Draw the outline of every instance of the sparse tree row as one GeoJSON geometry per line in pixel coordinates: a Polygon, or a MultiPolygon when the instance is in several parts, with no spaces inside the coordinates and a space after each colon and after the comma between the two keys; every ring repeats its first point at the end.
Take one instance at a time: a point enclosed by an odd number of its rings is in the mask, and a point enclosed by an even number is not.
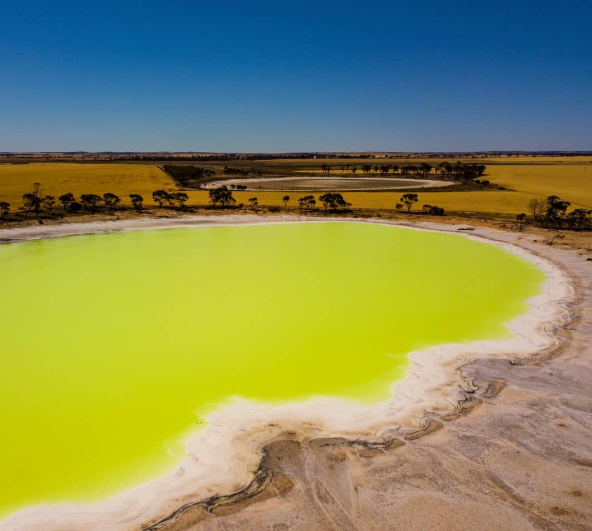
{"type": "MultiPolygon", "coordinates": [[[[66,212],[75,214],[84,210],[94,214],[102,205],[109,213],[121,208],[121,198],[115,194],[108,192],[102,195],[92,194],[82,194],[78,199],[70,192],[57,197],[43,194],[40,183],[35,183],[31,191],[22,195],[22,205],[17,209],[27,215],[32,212],[38,217],[41,212],[50,213],[60,206],[66,212]]],[[[544,228],[557,230],[561,229],[582,231],[592,229],[592,209],[578,208],[568,212],[571,202],[561,200],[558,196],[553,195],[546,198],[537,198],[530,200],[527,206],[535,224],[544,228]]],[[[186,203],[190,198],[186,192],[170,192],[161,189],[152,192],[152,198],[159,206],[187,210],[186,203]]],[[[318,201],[322,204],[324,212],[350,212],[352,204],[345,200],[340,192],[328,192],[319,196],[318,201]]],[[[238,208],[244,208],[243,204],[236,205],[236,201],[231,190],[226,185],[209,190],[209,200],[212,206],[226,208],[234,205],[238,208]]],[[[410,213],[420,197],[415,193],[404,193],[394,206],[396,210],[410,213]]],[[[306,195],[296,199],[300,211],[318,211],[315,195],[306,195]]],[[[441,216],[445,214],[444,209],[434,205],[424,204],[421,209],[422,214],[441,216]]],[[[139,194],[128,194],[134,210],[144,210],[144,198],[139,194]]],[[[522,231],[529,220],[526,213],[517,214],[515,229],[522,231]]],[[[11,211],[11,204],[0,200],[0,219],[7,219],[11,211]]],[[[248,200],[251,209],[258,211],[259,201],[257,197],[253,197],[248,200]]],[[[291,200],[290,196],[285,195],[282,200],[286,211],[291,200]]],[[[267,206],[269,212],[280,212],[280,206],[267,206]]],[[[242,191],[245,187],[233,186],[234,189],[242,191]]]]}
{"type": "MultiPolygon", "coordinates": [[[[121,205],[121,198],[113,193],[107,192],[102,195],[92,194],[83,194],[77,199],[73,193],[69,192],[58,197],[59,204],[64,211],[70,213],[78,213],[85,210],[94,214],[102,204],[108,211],[113,212],[121,205]]],[[[42,194],[40,183],[34,183],[32,191],[22,195],[22,205],[18,210],[28,214],[33,211],[38,218],[41,211],[49,213],[56,207],[56,198],[52,196],[42,194]]],[[[157,190],[152,193],[153,200],[161,207],[167,206],[183,210],[187,209],[185,205],[189,198],[186,192],[169,192],[165,190],[157,190]]],[[[134,210],[144,210],[144,197],[139,194],[133,193],[128,195],[134,210]]],[[[11,204],[0,200],[0,219],[5,219],[11,211],[11,204]]],[[[230,193],[230,198],[222,197],[219,202],[224,205],[234,201],[230,193]]]]}
{"type": "MultiPolygon", "coordinates": [[[[352,204],[346,201],[341,193],[333,192],[328,192],[319,196],[319,200],[322,204],[325,211],[349,211],[352,204]]],[[[236,203],[231,190],[224,186],[209,190],[210,203],[215,206],[227,207],[236,203]]],[[[397,203],[394,207],[398,210],[406,209],[409,214],[414,204],[418,202],[418,194],[412,193],[406,193],[400,199],[401,203],[397,203]]],[[[316,208],[317,202],[314,195],[305,195],[297,200],[299,209],[310,211],[316,208]]],[[[422,209],[422,213],[441,216],[445,214],[444,209],[437,206],[428,205],[424,205],[422,209]]],[[[256,209],[258,202],[257,197],[253,197],[248,200],[252,208],[256,209]]],[[[286,211],[291,196],[285,195],[282,200],[286,211]]],[[[238,204],[239,209],[244,205],[238,204]]]]}
{"type": "MultiPolygon", "coordinates": [[[[105,193],[101,196],[96,194],[82,194],[78,200],[72,193],[68,192],[58,197],[59,204],[63,210],[69,213],[78,213],[84,209],[93,213],[97,211],[102,202],[108,211],[113,211],[121,204],[121,198],[115,194],[109,192],[105,193]]],[[[51,213],[56,207],[56,197],[49,195],[43,195],[40,183],[35,183],[31,192],[25,193],[22,197],[22,205],[19,209],[27,214],[34,212],[38,218],[41,211],[51,213]]],[[[133,207],[137,210],[143,209],[143,197],[138,194],[130,194],[129,196],[133,207]]],[[[1,201],[0,204],[0,219],[6,218],[12,209],[10,203],[1,201]]]]}
{"type": "MultiPolygon", "coordinates": [[[[85,210],[94,214],[102,203],[108,211],[114,211],[121,203],[121,198],[115,194],[108,192],[102,195],[92,194],[82,194],[78,200],[71,192],[61,195],[58,199],[62,209],[66,212],[75,214],[85,210]]],[[[26,213],[34,212],[38,215],[41,209],[49,213],[57,205],[54,196],[44,196],[41,192],[41,186],[38,182],[34,184],[32,192],[23,195],[23,205],[20,209],[26,213]]],[[[190,199],[186,192],[169,192],[160,188],[152,193],[152,199],[160,207],[166,206],[182,210],[186,209],[185,203],[190,199]]],[[[328,192],[319,196],[318,200],[322,203],[324,211],[349,211],[352,204],[346,201],[341,193],[335,192],[328,192]]],[[[231,192],[225,185],[209,190],[209,201],[215,207],[219,206],[225,208],[236,204],[236,200],[231,192]]],[[[406,193],[395,206],[398,211],[406,207],[408,214],[412,207],[418,200],[418,195],[413,193],[406,193]]],[[[317,202],[314,195],[305,195],[297,200],[299,209],[310,211],[316,208],[317,202]]],[[[128,194],[134,209],[142,211],[144,198],[139,194],[128,194]]],[[[422,212],[437,215],[444,215],[444,209],[425,204],[422,212]]],[[[0,202],[0,219],[6,218],[10,211],[10,204],[6,202],[0,202]]],[[[257,197],[252,197],[248,201],[252,210],[257,210],[259,202],[257,197]]],[[[287,211],[291,196],[285,195],[282,200],[287,211]]],[[[279,207],[269,207],[269,211],[276,212],[280,211],[279,207]]],[[[242,208],[244,204],[238,204],[237,208],[242,208]]]]}

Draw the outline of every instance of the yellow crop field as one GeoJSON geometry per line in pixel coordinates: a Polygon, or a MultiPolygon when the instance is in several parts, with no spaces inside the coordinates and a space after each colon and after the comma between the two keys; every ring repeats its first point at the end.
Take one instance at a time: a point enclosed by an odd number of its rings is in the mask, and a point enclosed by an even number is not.
{"type": "Polygon", "coordinates": [[[34,183],[41,183],[42,194],[58,196],[71,191],[77,197],[85,193],[103,194],[109,192],[119,195],[124,203],[129,203],[128,194],[138,193],[149,199],[154,190],[162,188],[171,191],[177,189],[171,179],[156,166],[139,164],[85,164],[63,163],[35,163],[15,165],[0,165],[0,201],[10,202],[14,210],[21,205],[23,194],[30,191],[34,183]]]}
{"type": "Polygon", "coordinates": [[[550,165],[492,165],[487,167],[487,178],[490,182],[502,185],[517,191],[523,192],[535,196],[542,196],[557,195],[563,199],[571,202],[573,206],[592,208],[592,164],[569,164],[563,163],[550,165]]]}
{"type": "MultiPolygon", "coordinates": [[[[450,212],[473,212],[483,214],[513,215],[527,211],[527,202],[535,196],[557,195],[566,200],[571,201],[574,207],[592,207],[592,164],[570,160],[562,163],[542,164],[488,164],[486,178],[492,182],[506,186],[513,191],[438,192],[418,191],[419,201],[413,210],[419,210],[425,204],[436,205],[450,212]]],[[[0,165],[0,201],[9,201],[14,211],[22,204],[22,195],[31,190],[33,183],[41,182],[43,194],[58,196],[70,191],[78,197],[84,193],[102,194],[110,191],[120,196],[125,204],[129,204],[128,194],[138,193],[144,196],[146,205],[153,204],[151,195],[155,189],[173,191],[177,188],[171,179],[155,165],[131,164],[34,163],[19,165],[0,165]]],[[[393,210],[402,192],[388,192],[343,192],[344,197],[354,208],[393,210]]],[[[261,206],[283,206],[282,198],[286,195],[292,196],[288,206],[297,207],[297,199],[308,192],[233,192],[237,202],[247,205],[249,197],[257,197],[261,206]]],[[[207,191],[188,191],[190,206],[209,205],[209,199],[207,191]]]]}
{"type": "MultiPolygon", "coordinates": [[[[506,191],[478,192],[424,192],[418,191],[419,201],[413,209],[419,211],[424,204],[436,205],[448,211],[477,212],[484,214],[517,214],[526,211],[526,206],[531,196],[525,193],[506,191]]],[[[401,195],[401,192],[343,192],[344,198],[351,203],[353,208],[370,209],[382,209],[393,210],[401,195]]],[[[291,199],[287,206],[296,207],[298,198],[308,194],[308,192],[232,192],[238,203],[248,204],[248,198],[257,197],[260,206],[283,206],[282,198],[288,194],[291,199]]],[[[192,191],[187,192],[190,198],[188,205],[207,205],[209,200],[207,191],[192,191]]],[[[315,194],[317,201],[320,194],[315,194]]]]}

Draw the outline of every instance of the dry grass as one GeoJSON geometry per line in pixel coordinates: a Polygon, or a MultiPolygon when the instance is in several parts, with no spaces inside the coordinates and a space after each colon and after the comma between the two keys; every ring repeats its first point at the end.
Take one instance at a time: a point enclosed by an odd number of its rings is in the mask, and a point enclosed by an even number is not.
{"type": "Polygon", "coordinates": [[[102,164],[37,163],[18,165],[0,165],[0,201],[8,201],[14,211],[22,204],[22,195],[31,190],[33,183],[40,182],[43,194],[57,197],[70,191],[77,197],[85,193],[95,193],[100,195],[110,192],[120,196],[125,203],[129,203],[128,194],[139,193],[147,200],[154,190],[161,188],[172,190],[176,189],[172,181],[164,172],[154,165],[126,164],[102,164]]]}

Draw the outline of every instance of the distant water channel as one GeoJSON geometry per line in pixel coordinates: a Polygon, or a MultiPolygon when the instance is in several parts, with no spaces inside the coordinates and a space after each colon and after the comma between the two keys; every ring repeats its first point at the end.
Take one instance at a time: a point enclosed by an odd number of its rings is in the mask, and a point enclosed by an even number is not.
{"type": "Polygon", "coordinates": [[[1,360],[0,411],[0,515],[40,502],[97,500],[172,471],[183,452],[182,438],[220,404],[235,396],[277,404],[322,395],[371,403],[388,399],[392,383],[405,375],[408,352],[439,344],[509,337],[505,323],[527,310],[526,300],[539,292],[544,275],[536,267],[498,247],[449,234],[430,233],[378,225],[346,223],[315,223],[161,230],[80,236],[0,246],[0,314],[1,360]]]}

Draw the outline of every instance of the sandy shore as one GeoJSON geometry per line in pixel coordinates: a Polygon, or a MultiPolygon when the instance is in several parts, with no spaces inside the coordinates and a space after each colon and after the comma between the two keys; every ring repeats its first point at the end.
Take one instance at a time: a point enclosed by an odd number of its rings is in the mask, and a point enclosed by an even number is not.
{"type": "MultiPolygon", "coordinates": [[[[188,456],[174,473],[103,502],[84,506],[60,505],[31,507],[0,522],[0,530],[259,529],[454,529],[475,527],[487,519],[492,529],[589,529],[592,521],[592,369],[590,362],[592,267],[579,253],[538,244],[532,236],[480,228],[459,232],[459,226],[417,223],[412,228],[452,232],[500,245],[536,264],[548,274],[542,295],[529,300],[531,310],[508,325],[516,334],[512,340],[443,346],[410,355],[411,368],[407,377],[394,386],[392,400],[367,408],[336,400],[322,399],[274,408],[240,401],[212,415],[208,428],[188,441],[188,456]]],[[[97,232],[219,225],[308,221],[299,217],[224,216],[220,218],[189,216],[173,219],[132,220],[13,228],[0,231],[1,243],[97,232]]],[[[400,226],[411,224],[375,221],[400,226]]]]}

